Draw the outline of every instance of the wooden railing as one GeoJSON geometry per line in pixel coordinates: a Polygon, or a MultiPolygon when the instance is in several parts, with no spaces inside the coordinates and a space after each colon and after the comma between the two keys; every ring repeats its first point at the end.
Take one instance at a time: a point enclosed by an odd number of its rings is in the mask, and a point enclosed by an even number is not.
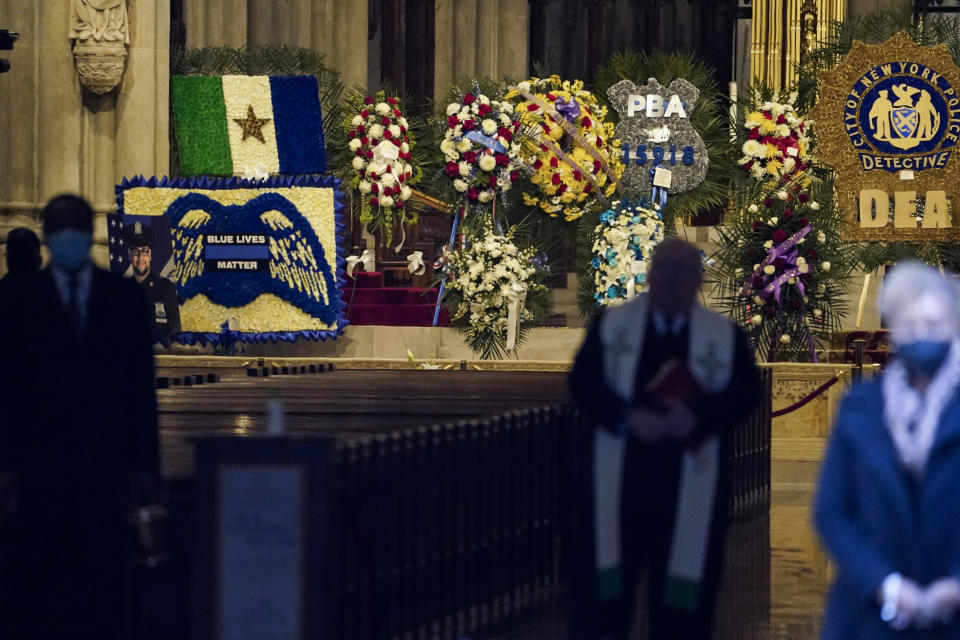
{"type": "MultiPolygon", "coordinates": [[[[306,602],[303,610],[320,618],[310,624],[330,638],[454,638],[513,621],[553,604],[562,587],[561,552],[565,542],[564,523],[574,522],[570,510],[582,509],[569,489],[571,480],[584,478],[582,465],[589,461],[591,427],[568,402],[513,410],[489,416],[438,422],[435,426],[387,428],[389,417],[357,404],[357,413],[371,412],[366,430],[335,426],[350,398],[343,396],[353,383],[337,391],[335,414],[325,421],[322,412],[335,410],[312,405],[309,421],[318,425],[315,434],[303,430],[290,439],[249,438],[215,434],[200,439],[195,482],[182,483],[181,500],[197,503],[198,524],[192,550],[194,576],[207,576],[195,593],[194,638],[210,638],[215,625],[215,540],[210,531],[215,525],[217,464],[231,462],[216,452],[246,448],[245,461],[283,440],[288,451],[314,445],[317,451],[299,461],[323,469],[322,518],[314,518],[308,539],[323,540],[322,589],[314,594],[321,602],[306,602]]],[[[764,370],[764,402],[732,437],[730,513],[734,521],[744,521],[768,511],[770,496],[770,371],[764,370]]],[[[447,372],[464,390],[500,374],[447,372]]],[[[341,373],[297,379],[299,385],[333,386],[341,373]]],[[[379,403],[391,403],[389,373],[369,372],[384,388],[379,403]]],[[[235,390],[239,398],[258,393],[251,380],[235,390]]],[[[179,400],[211,390],[185,389],[173,392],[179,400]]],[[[478,411],[490,408],[472,389],[478,411]]],[[[348,424],[359,424],[363,416],[353,415],[348,424]]],[[[232,382],[224,381],[216,389],[229,389],[232,382]]],[[[308,416],[302,414],[297,424],[308,424],[308,416]]]]}

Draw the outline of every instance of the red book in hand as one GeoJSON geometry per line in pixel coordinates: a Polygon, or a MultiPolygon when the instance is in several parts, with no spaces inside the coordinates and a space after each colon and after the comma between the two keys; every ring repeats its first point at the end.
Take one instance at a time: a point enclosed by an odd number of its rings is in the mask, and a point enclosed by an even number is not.
{"type": "Polygon", "coordinates": [[[672,400],[688,404],[703,394],[701,386],[690,370],[686,363],[677,358],[665,362],[655,375],[650,379],[645,388],[645,392],[649,398],[660,403],[668,400],[672,400]]]}

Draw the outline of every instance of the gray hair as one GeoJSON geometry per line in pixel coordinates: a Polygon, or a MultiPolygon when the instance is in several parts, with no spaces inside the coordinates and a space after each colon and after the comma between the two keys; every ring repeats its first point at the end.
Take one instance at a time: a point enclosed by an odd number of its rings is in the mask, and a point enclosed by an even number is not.
{"type": "Polygon", "coordinates": [[[922,296],[929,294],[939,297],[950,308],[951,314],[960,325],[960,287],[950,274],[942,274],[939,270],[918,261],[911,260],[897,264],[889,271],[884,279],[879,304],[881,314],[889,324],[898,310],[906,308],[914,303],[922,296]]]}

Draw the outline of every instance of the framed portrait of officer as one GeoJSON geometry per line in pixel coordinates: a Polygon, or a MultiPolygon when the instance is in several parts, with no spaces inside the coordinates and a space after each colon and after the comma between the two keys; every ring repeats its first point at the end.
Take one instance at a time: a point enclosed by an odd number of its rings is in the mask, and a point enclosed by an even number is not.
{"type": "Polygon", "coordinates": [[[175,335],[181,331],[179,306],[180,302],[175,283],[165,276],[164,272],[171,258],[171,247],[169,225],[161,216],[147,222],[140,217],[124,216],[121,238],[123,242],[123,247],[111,247],[111,253],[123,256],[130,265],[125,274],[135,279],[142,288],[147,301],[148,311],[153,323],[154,341],[168,345],[175,335]]]}

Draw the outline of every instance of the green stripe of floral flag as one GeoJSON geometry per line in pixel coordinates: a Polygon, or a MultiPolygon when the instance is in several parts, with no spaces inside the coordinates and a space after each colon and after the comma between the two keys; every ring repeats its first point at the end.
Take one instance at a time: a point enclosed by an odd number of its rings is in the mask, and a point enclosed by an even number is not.
{"type": "Polygon", "coordinates": [[[179,149],[180,168],[183,174],[188,176],[203,175],[232,175],[233,168],[221,76],[176,76],[171,79],[171,99],[179,149]]]}

